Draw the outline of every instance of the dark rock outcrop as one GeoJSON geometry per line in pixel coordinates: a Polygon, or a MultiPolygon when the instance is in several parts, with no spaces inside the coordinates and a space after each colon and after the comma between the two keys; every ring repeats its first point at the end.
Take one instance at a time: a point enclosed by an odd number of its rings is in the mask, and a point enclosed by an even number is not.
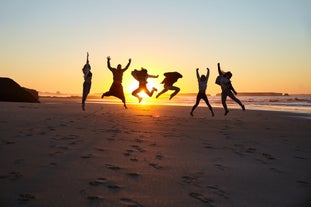
{"type": "Polygon", "coordinates": [[[17,83],[13,80],[9,78],[0,78],[0,101],[15,102],[22,102],[39,103],[39,98],[38,93],[36,90],[24,88],[22,87],[17,83]]]}

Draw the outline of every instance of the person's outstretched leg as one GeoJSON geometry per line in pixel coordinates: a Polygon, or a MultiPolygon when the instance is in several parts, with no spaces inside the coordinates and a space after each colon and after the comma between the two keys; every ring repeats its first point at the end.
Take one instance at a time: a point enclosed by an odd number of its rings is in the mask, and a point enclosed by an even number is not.
{"type": "Polygon", "coordinates": [[[122,96],[120,98],[122,101],[124,105],[124,108],[127,109],[127,107],[125,97],[123,93],[122,96]]]}
{"type": "Polygon", "coordinates": [[[227,107],[226,101],[227,97],[227,93],[226,92],[222,92],[221,96],[223,108],[225,109],[225,115],[224,113],[225,117],[227,115],[229,111],[227,107]]]}
{"type": "Polygon", "coordinates": [[[215,115],[213,111],[212,107],[209,102],[207,97],[205,93],[205,97],[204,95],[203,99],[207,105],[212,114],[213,118],[215,115]]]}
{"type": "Polygon", "coordinates": [[[193,115],[193,113],[196,108],[199,104],[201,98],[199,94],[197,96],[195,105],[193,106],[191,111],[190,114],[192,117],[193,115]]]}
{"type": "Polygon", "coordinates": [[[82,102],[82,110],[85,110],[85,102],[90,91],[91,84],[89,84],[85,82],[83,85],[83,89],[82,102]]]}
{"type": "Polygon", "coordinates": [[[137,99],[138,97],[139,103],[143,100],[142,99],[138,94],[141,90],[140,86],[139,88],[138,88],[132,92],[132,95],[136,97],[137,99]]]}
{"type": "Polygon", "coordinates": [[[175,90],[174,93],[173,92],[170,96],[170,101],[176,94],[177,96],[177,94],[180,90],[180,88],[173,86],[169,89],[171,90],[175,90]]]}
{"type": "Polygon", "coordinates": [[[146,87],[142,90],[144,90],[146,94],[150,97],[152,97],[153,93],[158,90],[154,87],[153,87],[151,92],[149,91],[147,87],[146,87]]]}
{"type": "Polygon", "coordinates": [[[238,103],[244,112],[245,108],[245,107],[239,99],[232,93],[228,94],[229,97],[237,103],[238,103]]]}
{"type": "Polygon", "coordinates": [[[164,93],[168,91],[165,87],[163,90],[156,95],[156,99],[157,98],[164,93]]]}

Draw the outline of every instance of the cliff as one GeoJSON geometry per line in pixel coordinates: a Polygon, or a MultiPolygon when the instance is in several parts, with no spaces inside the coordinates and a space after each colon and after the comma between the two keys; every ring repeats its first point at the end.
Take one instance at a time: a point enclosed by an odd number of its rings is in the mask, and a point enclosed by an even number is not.
{"type": "Polygon", "coordinates": [[[17,83],[13,80],[9,78],[0,78],[0,101],[15,102],[22,102],[39,103],[39,99],[38,92],[35,90],[22,87],[17,83]]]}

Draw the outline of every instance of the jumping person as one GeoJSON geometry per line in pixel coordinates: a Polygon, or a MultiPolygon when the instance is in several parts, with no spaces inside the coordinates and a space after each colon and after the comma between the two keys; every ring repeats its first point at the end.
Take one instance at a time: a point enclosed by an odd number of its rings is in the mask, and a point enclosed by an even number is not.
{"type": "Polygon", "coordinates": [[[178,79],[183,77],[180,73],[176,72],[166,72],[168,73],[164,73],[165,78],[164,79],[161,83],[162,84],[164,84],[164,89],[160,92],[157,94],[156,98],[157,98],[162,94],[168,91],[169,90],[173,90],[175,91],[171,94],[169,99],[171,100],[180,90],[180,88],[172,85],[176,82],[177,82],[178,79]]]}
{"type": "Polygon", "coordinates": [[[240,105],[243,111],[245,110],[245,107],[239,99],[234,96],[238,94],[237,93],[233,87],[230,80],[232,76],[232,74],[230,71],[226,72],[222,71],[220,67],[220,63],[217,64],[218,68],[218,71],[219,75],[216,80],[216,84],[220,85],[222,90],[221,96],[222,104],[225,110],[225,114],[223,115],[227,115],[229,111],[227,107],[226,100],[228,95],[232,100],[233,100],[240,105]]]}
{"type": "Polygon", "coordinates": [[[200,100],[203,99],[207,105],[212,114],[213,117],[214,115],[214,113],[212,107],[209,103],[208,99],[206,95],[207,81],[208,83],[209,73],[209,68],[207,68],[207,72],[206,76],[204,75],[199,76],[199,68],[196,69],[196,74],[198,82],[199,92],[198,92],[195,105],[193,106],[191,111],[190,114],[192,117],[194,111],[199,104],[200,100]]]}
{"type": "Polygon", "coordinates": [[[90,70],[91,70],[91,67],[89,63],[89,54],[87,51],[87,58],[86,63],[83,68],[82,71],[84,75],[83,91],[82,98],[82,110],[85,110],[85,102],[87,97],[89,93],[91,88],[91,84],[92,74],[90,70]]]}
{"type": "Polygon", "coordinates": [[[125,68],[122,69],[122,67],[120,63],[119,65],[118,63],[117,68],[112,68],[110,64],[110,61],[111,59],[109,55],[107,58],[107,65],[108,69],[112,72],[113,76],[113,82],[108,92],[103,93],[101,97],[102,98],[105,96],[114,96],[122,100],[123,103],[125,108],[127,108],[126,103],[125,97],[124,95],[123,88],[122,84],[123,74],[129,67],[131,63],[131,59],[129,59],[129,61],[125,68]]]}
{"type": "Polygon", "coordinates": [[[135,69],[135,70],[131,72],[132,76],[138,81],[139,81],[139,87],[132,92],[132,95],[138,98],[140,104],[141,100],[142,102],[142,97],[141,97],[137,94],[142,91],[146,93],[150,98],[156,90],[157,92],[157,89],[153,87],[151,92],[148,90],[147,85],[147,79],[150,78],[158,78],[158,75],[149,75],[147,69],[143,68],[142,67],[140,71],[135,69]]]}

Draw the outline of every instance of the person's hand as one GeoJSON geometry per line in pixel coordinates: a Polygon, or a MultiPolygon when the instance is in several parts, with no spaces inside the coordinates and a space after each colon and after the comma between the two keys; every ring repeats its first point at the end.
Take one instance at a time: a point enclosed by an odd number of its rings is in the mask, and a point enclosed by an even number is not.
{"type": "Polygon", "coordinates": [[[209,70],[209,68],[205,68],[208,70],[209,70]]]}
{"type": "Polygon", "coordinates": [[[129,58],[129,62],[131,62],[131,58],[129,58]]]}
{"type": "Polygon", "coordinates": [[[160,77],[158,76],[160,75],[156,75],[156,78],[160,77]]]}
{"type": "Polygon", "coordinates": [[[196,71],[199,71],[199,68],[197,68],[196,71]]]}
{"type": "Polygon", "coordinates": [[[110,56],[107,56],[107,60],[110,60],[111,59],[110,56]]]}
{"type": "Polygon", "coordinates": [[[237,92],[234,92],[235,95],[237,95],[237,92]]]}

